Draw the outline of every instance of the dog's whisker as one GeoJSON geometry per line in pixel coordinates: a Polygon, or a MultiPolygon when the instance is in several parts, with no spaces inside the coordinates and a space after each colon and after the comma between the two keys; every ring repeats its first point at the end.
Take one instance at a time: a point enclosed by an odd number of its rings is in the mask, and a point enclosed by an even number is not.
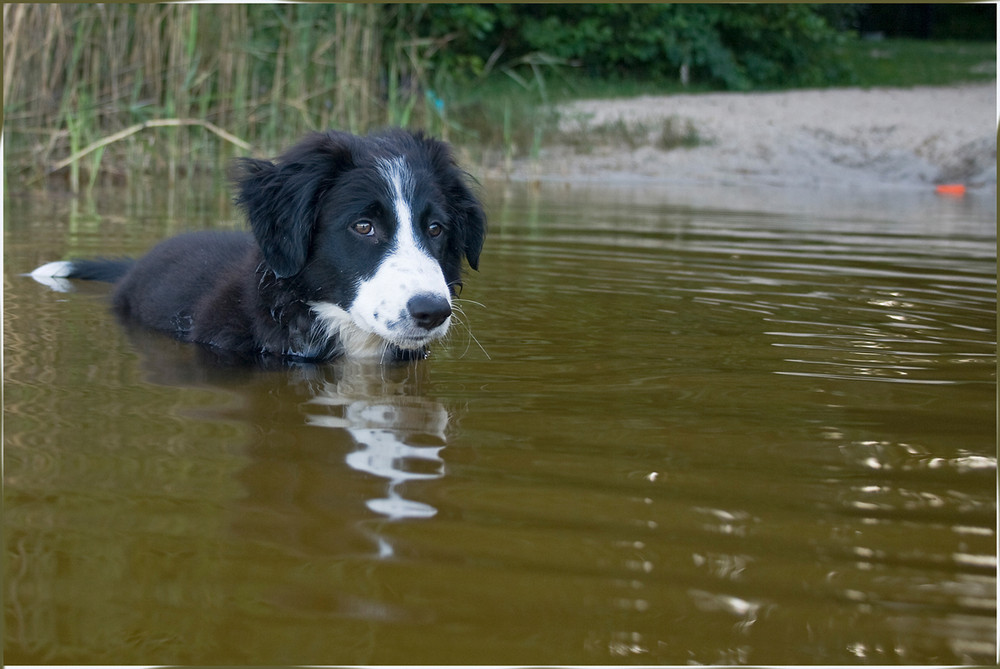
{"type": "Polygon", "coordinates": [[[469,335],[473,342],[477,343],[476,344],[486,357],[488,360],[492,360],[492,358],[489,354],[484,347],[469,329],[469,335]]]}
{"type": "MultiPolygon", "coordinates": [[[[479,340],[475,336],[467,319],[467,316],[460,305],[454,305],[453,319],[456,324],[462,327],[468,336],[465,349],[461,357],[465,356],[471,347],[473,341],[483,353],[489,361],[493,359],[479,340]]],[[[449,330],[448,339],[452,336],[449,330]]]]}
{"type": "Polygon", "coordinates": [[[457,308],[462,308],[466,304],[470,304],[486,309],[486,305],[476,301],[468,299],[455,298],[454,302],[457,308]],[[457,303],[462,303],[460,305],[457,303]]]}

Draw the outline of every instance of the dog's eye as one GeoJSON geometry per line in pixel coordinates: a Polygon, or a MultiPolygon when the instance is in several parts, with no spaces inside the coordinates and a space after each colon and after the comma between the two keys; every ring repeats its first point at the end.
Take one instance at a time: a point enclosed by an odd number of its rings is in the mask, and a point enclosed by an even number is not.
{"type": "Polygon", "coordinates": [[[427,225],[427,232],[430,237],[435,238],[441,235],[444,231],[444,227],[439,221],[433,221],[427,225]]]}
{"type": "Polygon", "coordinates": [[[374,226],[371,221],[364,219],[356,221],[352,225],[352,229],[361,236],[372,236],[374,233],[374,226]]]}

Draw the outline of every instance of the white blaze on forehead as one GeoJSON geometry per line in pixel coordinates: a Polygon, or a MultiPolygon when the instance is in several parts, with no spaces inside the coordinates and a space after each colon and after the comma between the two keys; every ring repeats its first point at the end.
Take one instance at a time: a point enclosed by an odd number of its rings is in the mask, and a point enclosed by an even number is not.
{"type": "Polygon", "coordinates": [[[397,236],[404,231],[413,239],[413,222],[410,202],[413,197],[414,185],[412,176],[402,156],[389,160],[378,160],[378,171],[385,179],[389,188],[394,210],[398,225],[397,236]]]}

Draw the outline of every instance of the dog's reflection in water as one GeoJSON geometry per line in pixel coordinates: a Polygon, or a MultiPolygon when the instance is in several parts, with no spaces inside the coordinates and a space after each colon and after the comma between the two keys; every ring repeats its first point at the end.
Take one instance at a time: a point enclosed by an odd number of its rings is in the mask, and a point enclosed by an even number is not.
{"type": "Polygon", "coordinates": [[[432,517],[437,510],[428,504],[404,499],[400,489],[406,482],[440,478],[445,474],[445,464],[439,453],[445,447],[448,413],[441,403],[402,394],[381,394],[374,396],[351,389],[351,380],[365,379],[364,375],[355,375],[335,385],[327,383],[308,403],[312,409],[307,413],[306,422],[310,425],[346,430],[360,447],[345,458],[351,468],[389,480],[386,497],[366,501],[368,508],[391,519],[432,517]]]}
{"type": "Polygon", "coordinates": [[[250,440],[239,449],[249,459],[236,475],[244,491],[234,525],[239,534],[267,543],[276,541],[302,549],[369,554],[374,543],[376,556],[384,558],[395,554],[383,531],[385,523],[433,517],[438,511],[430,504],[407,497],[419,497],[427,490],[419,483],[442,478],[446,470],[442,452],[446,444],[450,413],[443,404],[428,398],[430,363],[423,361],[385,365],[363,361],[340,361],[319,365],[277,365],[272,369],[233,364],[213,351],[169,341],[164,337],[132,329],[131,340],[140,353],[146,379],[157,384],[178,387],[207,387],[235,395],[236,401],[213,406],[175,407],[178,413],[201,420],[233,422],[249,427],[250,440]],[[345,475],[345,465],[363,476],[345,475]],[[364,519],[363,506],[373,515],[364,519]]]}
{"type": "MultiPolygon", "coordinates": [[[[404,491],[408,483],[440,478],[445,475],[445,463],[441,455],[446,443],[449,414],[442,404],[422,397],[413,391],[427,365],[421,363],[373,370],[363,363],[346,362],[340,379],[313,385],[314,395],[304,406],[306,425],[346,431],[358,447],[344,458],[352,469],[387,480],[384,496],[366,499],[368,509],[392,521],[433,517],[438,511],[429,504],[405,498],[404,491]]],[[[365,532],[377,544],[379,557],[386,558],[395,554],[391,544],[382,534],[365,532]]]]}

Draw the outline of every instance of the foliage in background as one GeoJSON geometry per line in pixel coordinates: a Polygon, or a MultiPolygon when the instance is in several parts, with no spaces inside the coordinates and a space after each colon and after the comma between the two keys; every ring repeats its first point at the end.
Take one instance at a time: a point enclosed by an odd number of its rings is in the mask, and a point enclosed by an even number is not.
{"type": "MultiPolygon", "coordinates": [[[[294,5],[103,4],[4,4],[4,81],[5,179],[36,181],[63,164],[74,189],[101,176],[127,180],[135,173],[165,174],[171,180],[201,168],[215,169],[235,152],[271,155],[308,131],[333,127],[361,133],[387,125],[419,127],[476,150],[479,158],[536,152],[554,119],[550,103],[600,90],[607,95],[681,91],[734,90],[868,83],[873,79],[859,75],[872,58],[858,50],[858,32],[873,13],[868,5],[563,4],[298,4],[294,5]]],[[[938,8],[936,16],[967,26],[973,17],[938,8]]],[[[978,16],[995,24],[995,7],[979,6],[978,16]]]]}
{"type": "Polygon", "coordinates": [[[584,5],[493,5],[479,11],[492,14],[489,21],[482,17],[479,25],[491,27],[477,54],[481,59],[496,50],[503,50],[509,59],[533,53],[545,53],[581,69],[589,76],[612,77],[639,71],[651,78],[680,78],[681,68],[686,68],[688,81],[718,88],[744,90],[761,86],[796,86],[830,82],[844,76],[828,56],[843,36],[825,17],[831,10],[809,5],[788,5],[646,4],[640,5],[592,4],[584,5]]]}

